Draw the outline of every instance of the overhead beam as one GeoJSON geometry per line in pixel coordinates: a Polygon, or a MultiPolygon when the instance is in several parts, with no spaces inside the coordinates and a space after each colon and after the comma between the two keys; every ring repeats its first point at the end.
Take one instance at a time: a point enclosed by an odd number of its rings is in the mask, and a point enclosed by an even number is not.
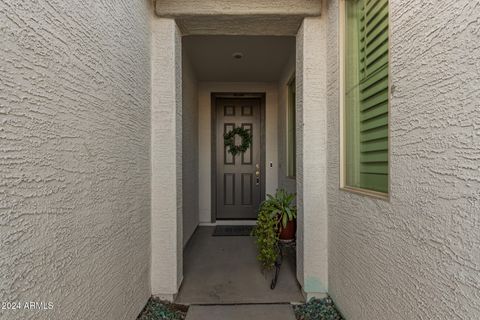
{"type": "Polygon", "coordinates": [[[293,16],[278,17],[272,16],[259,17],[257,16],[252,17],[246,16],[198,16],[200,17],[180,18],[176,19],[178,25],[183,35],[263,35],[286,36],[295,36],[303,20],[303,17],[293,16]]]}
{"type": "Polygon", "coordinates": [[[159,17],[179,18],[183,18],[195,16],[285,16],[295,16],[308,17],[319,16],[321,12],[321,0],[264,0],[260,1],[244,0],[156,0],[156,12],[159,17]]]}

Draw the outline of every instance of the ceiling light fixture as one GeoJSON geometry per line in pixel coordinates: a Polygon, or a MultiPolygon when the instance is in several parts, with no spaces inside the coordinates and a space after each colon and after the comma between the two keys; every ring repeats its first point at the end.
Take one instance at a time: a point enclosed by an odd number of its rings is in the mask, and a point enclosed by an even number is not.
{"type": "Polygon", "coordinates": [[[243,58],[244,54],[241,52],[236,52],[232,54],[232,56],[233,58],[238,60],[243,58]]]}

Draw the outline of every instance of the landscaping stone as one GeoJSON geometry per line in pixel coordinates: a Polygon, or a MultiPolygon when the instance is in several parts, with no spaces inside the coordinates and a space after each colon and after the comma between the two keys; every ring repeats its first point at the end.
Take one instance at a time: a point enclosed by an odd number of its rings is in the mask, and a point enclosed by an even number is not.
{"type": "Polygon", "coordinates": [[[306,304],[298,305],[294,305],[294,310],[297,320],[345,320],[338,311],[335,306],[331,298],[328,297],[323,299],[310,299],[306,304]]]}
{"type": "Polygon", "coordinates": [[[188,306],[170,303],[165,301],[161,301],[160,299],[152,297],[149,300],[139,316],[138,316],[137,320],[185,320],[188,309],[188,306]]]}

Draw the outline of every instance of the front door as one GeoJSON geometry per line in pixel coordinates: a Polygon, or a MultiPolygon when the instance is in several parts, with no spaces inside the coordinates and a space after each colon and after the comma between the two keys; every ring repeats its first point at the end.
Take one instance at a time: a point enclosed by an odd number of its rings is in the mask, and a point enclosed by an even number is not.
{"type": "MultiPolygon", "coordinates": [[[[256,219],[262,193],[262,173],[261,152],[262,148],[261,129],[261,98],[216,98],[216,120],[216,219],[256,219]],[[224,134],[237,127],[241,127],[249,131],[252,137],[251,146],[244,152],[233,156],[225,145],[224,134]]],[[[242,141],[241,136],[235,135],[235,145],[241,145],[242,141]]]]}

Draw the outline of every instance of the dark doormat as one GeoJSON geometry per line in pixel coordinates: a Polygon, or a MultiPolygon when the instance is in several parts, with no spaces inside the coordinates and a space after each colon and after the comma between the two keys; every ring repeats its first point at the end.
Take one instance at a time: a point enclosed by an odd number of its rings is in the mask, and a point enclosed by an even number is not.
{"type": "Polygon", "coordinates": [[[250,236],[252,231],[254,227],[253,225],[217,225],[214,230],[212,236],[250,236]]]}

